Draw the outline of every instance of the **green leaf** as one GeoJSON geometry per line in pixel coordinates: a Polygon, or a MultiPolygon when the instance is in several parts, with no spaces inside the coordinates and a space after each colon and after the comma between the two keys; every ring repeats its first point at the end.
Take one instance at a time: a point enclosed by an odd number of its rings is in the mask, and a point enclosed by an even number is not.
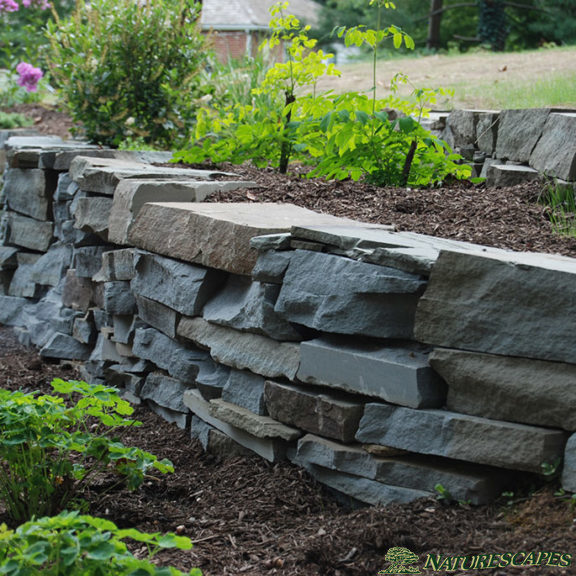
{"type": "Polygon", "coordinates": [[[409,134],[414,131],[419,124],[411,117],[407,117],[399,118],[398,123],[399,129],[405,134],[409,134]]]}

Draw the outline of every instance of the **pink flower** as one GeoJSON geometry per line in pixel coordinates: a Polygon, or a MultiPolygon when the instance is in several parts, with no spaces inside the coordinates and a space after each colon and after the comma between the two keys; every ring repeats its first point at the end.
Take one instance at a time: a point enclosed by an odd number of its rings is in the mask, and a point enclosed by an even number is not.
{"type": "Polygon", "coordinates": [[[36,92],[38,83],[43,76],[43,72],[38,68],[33,67],[32,65],[25,62],[21,62],[16,69],[19,75],[17,82],[20,87],[25,87],[28,92],[36,92]]]}
{"type": "Polygon", "coordinates": [[[0,0],[0,13],[3,12],[14,12],[18,10],[19,9],[19,5],[13,0],[0,0]]]}

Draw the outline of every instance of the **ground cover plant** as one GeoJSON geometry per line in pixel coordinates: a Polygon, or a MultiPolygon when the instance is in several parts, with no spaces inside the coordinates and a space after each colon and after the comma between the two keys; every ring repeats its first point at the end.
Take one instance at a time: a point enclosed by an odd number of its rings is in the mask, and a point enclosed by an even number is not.
{"type": "Polygon", "coordinates": [[[112,437],[110,432],[120,427],[137,426],[139,422],[127,418],[133,411],[129,403],[121,399],[114,388],[77,381],[66,382],[55,378],[51,385],[58,395],[42,395],[30,392],[0,390],[0,499],[5,505],[9,518],[17,524],[35,517],[56,514],[69,506],[80,505],[74,500],[82,495],[82,489],[97,474],[110,471],[131,489],[135,489],[142,483],[147,473],[153,470],[163,473],[174,471],[171,463],[139,449],[125,446],[112,437]]]}
{"type": "MultiPolygon", "coordinates": [[[[426,186],[443,180],[448,176],[463,178],[470,176],[470,169],[461,163],[461,157],[453,153],[446,144],[421,127],[418,121],[428,113],[428,105],[434,101],[437,91],[414,89],[412,99],[400,98],[395,90],[386,98],[376,99],[376,67],[377,49],[384,41],[390,41],[398,49],[402,44],[411,49],[415,46],[409,35],[394,25],[372,29],[364,27],[340,28],[336,31],[349,45],[368,46],[373,54],[373,84],[369,93],[350,92],[340,95],[317,92],[317,84],[323,77],[340,75],[339,71],[327,61],[333,56],[315,49],[316,41],[308,36],[309,27],[302,27],[296,17],[285,14],[289,3],[282,2],[272,7],[271,36],[261,47],[272,51],[282,44],[286,49],[287,61],[277,63],[269,70],[259,88],[253,90],[254,103],[221,107],[217,104],[199,111],[194,138],[188,148],[175,154],[173,160],[192,163],[205,161],[241,163],[251,159],[257,166],[273,165],[282,173],[286,173],[291,158],[313,166],[309,176],[358,180],[363,177],[378,184],[426,186]]],[[[381,9],[394,7],[391,2],[372,0],[381,9]]],[[[404,76],[397,76],[392,87],[405,80],[404,76]]]]}

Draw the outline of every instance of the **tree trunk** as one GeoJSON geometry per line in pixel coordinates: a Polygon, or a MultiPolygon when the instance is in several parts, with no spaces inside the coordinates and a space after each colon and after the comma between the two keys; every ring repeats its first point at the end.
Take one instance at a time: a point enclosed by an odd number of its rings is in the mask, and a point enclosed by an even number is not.
{"type": "Polygon", "coordinates": [[[440,48],[441,43],[440,36],[442,15],[443,13],[443,0],[430,0],[430,9],[427,44],[427,48],[431,50],[436,50],[440,48]]]}

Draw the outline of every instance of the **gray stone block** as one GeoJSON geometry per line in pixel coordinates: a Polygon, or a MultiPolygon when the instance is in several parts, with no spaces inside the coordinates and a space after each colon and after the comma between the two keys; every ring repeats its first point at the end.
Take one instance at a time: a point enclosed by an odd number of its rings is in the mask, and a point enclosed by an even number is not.
{"type": "Polygon", "coordinates": [[[65,203],[73,199],[79,189],[77,185],[73,182],[68,173],[60,173],[58,176],[58,180],[56,189],[54,193],[54,202],[59,203],[65,203]]]}
{"type": "Polygon", "coordinates": [[[499,496],[510,476],[496,469],[432,457],[412,455],[405,455],[394,457],[374,457],[358,445],[346,445],[312,435],[306,435],[298,441],[297,461],[375,480],[384,484],[425,491],[433,493],[436,485],[441,484],[455,499],[469,502],[475,505],[486,504],[499,496]]]}
{"type": "Polygon", "coordinates": [[[347,442],[353,441],[364,409],[364,404],[342,396],[326,394],[296,386],[267,381],[265,388],[265,399],[268,412],[275,419],[289,425],[323,436],[347,442]]]}
{"type": "Polygon", "coordinates": [[[89,359],[91,352],[91,347],[85,345],[79,342],[69,335],[59,333],[55,333],[45,345],[40,350],[40,356],[47,358],[51,358],[65,360],[78,360],[83,361],[89,359]]]}
{"type": "Polygon", "coordinates": [[[97,336],[97,341],[91,352],[90,361],[102,363],[122,363],[123,357],[117,352],[115,343],[110,340],[107,333],[102,332],[97,336]]]}
{"type": "Polygon", "coordinates": [[[189,413],[183,413],[171,410],[157,404],[153,400],[148,400],[147,405],[151,410],[160,416],[166,421],[170,423],[175,424],[179,429],[186,430],[188,427],[189,417],[189,413]]]}
{"type": "Polygon", "coordinates": [[[153,254],[137,251],[135,258],[135,274],[131,285],[134,293],[159,302],[183,314],[194,316],[200,314],[205,303],[225,279],[225,275],[215,270],[208,269],[181,262],[153,254]]]}
{"type": "MultiPolygon", "coordinates": [[[[572,492],[576,492],[576,434],[572,434],[568,440],[564,455],[564,460],[561,481],[563,489],[572,492]]],[[[553,461],[548,463],[553,464],[553,461]]]]}
{"type": "Polygon", "coordinates": [[[273,462],[284,459],[286,450],[286,443],[276,438],[262,438],[256,437],[219,419],[212,414],[212,403],[204,400],[198,390],[187,390],[184,394],[184,402],[189,409],[198,417],[205,422],[224,433],[239,444],[257,454],[268,461],[273,462]]]}
{"type": "Polygon", "coordinates": [[[388,485],[372,480],[312,465],[307,465],[306,469],[317,481],[361,502],[376,506],[383,506],[395,503],[407,503],[420,498],[431,498],[435,493],[388,485]]]}
{"type": "Polygon", "coordinates": [[[253,282],[248,278],[239,276],[231,276],[222,290],[204,306],[203,317],[212,323],[240,330],[264,335],[279,341],[300,341],[301,337],[286,320],[282,318],[275,312],[274,308],[280,289],[276,285],[253,282]]]}
{"type": "Polygon", "coordinates": [[[506,187],[515,186],[527,182],[537,181],[540,177],[538,171],[527,166],[517,165],[512,165],[490,164],[486,170],[486,185],[490,187],[506,187]]]}
{"type": "Polygon", "coordinates": [[[277,250],[290,250],[290,245],[291,235],[288,233],[282,233],[278,234],[272,234],[253,237],[250,241],[250,247],[262,253],[277,250]]]}
{"type": "Polygon", "coordinates": [[[96,296],[97,304],[107,313],[113,315],[126,315],[135,314],[136,310],[136,302],[133,294],[130,288],[130,282],[126,281],[114,281],[112,282],[105,282],[99,285],[96,296]]]}
{"type": "Polygon", "coordinates": [[[77,278],[74,268],[66,271],[66,277],[63,290],[62,301],[64,306],[77,310],[87,311],[91,306],[93,299],[94,289],[92,281],[86,278],[77,278]]]}
{"type": "Polygon", "coordinates": [[[275,309],[280,315],[288,320],[319,330],[333,333],[372,336],[386,338],[411,338],[413,331],[413,322],[417,301],[426,284],[419,277],[391,268],[356,262],[348,259],[326,254],[297,251],[292,256],[275,309]]]}
{"type": "Polygon", "coordinates": [[[9,295],[0,295],[0,324],[11,326],[17,326],[22,325],[23,319],[23,313],[24,307],[30,302],[26,298],[7,296],[9,295]]]}
{"type": "Polygon", "coordinates": [[[265,379],[261,376],[252,373],[247,371],[230,370],[228,379],[222,390],[221,398],[225,401],[240,406],[258,415],[268,415],[264,399],[264,393],[265,379]]]}
{"type": "Polygon", "coordinates": [[[520,162],[528,162],[533,150],[541,136],[545,124],[550,114],[550,109],[520,109],[516,110],[504,110],[500,114],[495,157],[520,162]]]}
{"type": "Polygon", "coordinates": [[[185,347],[156,330],[151,328],[138,328],[135,334],[133,346],[133,351],[136,357],[148,360],[169,373],[169,375],[188,384],[193,384],[201,366],[206,364],[209,359],[208,354],[204,351],[185,347]]]}
{"type": "Polygon", "coordinates": [[[492,156],[496,148],[499,120],[499,112],[488,112],[478,113],[478,120],[476,126],[476,137],[475,141],[479,150],[488,156],[492,156]]]}
{"type": "Polygon", "coordinates": [[[179,314],[173,310],[159,303],[142,296],[135,295],[138,315],[145,323],[162,332],[171,338],[176,338],[176,329],[179,318],[179,314]]]}
{"type": "Polygon", "coordinates": [[[208,348],[215,361],[240,370],[247,369],[254,373],[271,378],[284,377],[290,379],[294,378],[298,369],[299,359],[299,345],[294,343],[280,343],[260,335],[238,332],[232,329],[214,325],[209,323],[202,318],[196,318],[182,317],[177,330],[180,337],[191,341],[200,346],[208,348]]]}
{"type": "Polygon", "coordinates": [[[234,427],[245,431],[251,435],[260,438],[278,438],[282,440],[289,441],[295,440],[303,435],[300,431],[277,421],[270,417],[258,415],[242,407],[226,402],[221,399],[215,399],[210,401],[210,409],[213,416],[229,424],[234,427]]]}
{"type": "Polygon", "coordinates": [[[44,171],[39,169],[25,170],[12,168],[6,171],[4,178],[4,191],[8,206],[12,210],[40,221],[44,221],[48,220],[50,201],[46,193],[46,181],[44,171]]]}
{"type": "Polygon", "coordinates": [[[76,271],[76,276],[83,278],[91,278],[101,269],[104,251],[110,249],[103,246],[87,246],[83,247],[78,247],[74,249],[73,267],[76,271]]]}
{"type": "Polygon", "coordinates": [[[200,371],[196,379],[196,386],[205,400],[210,400],[216,398],[220,398],[229,378],[231,370],[229,367],[214,363],[214,368],[210,371],[206,369],[200,371]]]}
{"type": "Polygon", "coordinates": [[[293,252],[276,252],[271,250],[266,252],[260,253],[252,272],[252,276],[254,280],[265,283],[281,284],[289,264],[293,252]]]}
{"type": "Polygon", "coordinates": [[[9,213],[7,218],[8,224],[8,230],[7,243],[40,252],[46,252],[52,242],[53,236],[53,224],[49,222],[40,221],[13,213],[9,213]]]}
{"type": "Polygon", "coordinates": [[[106,241],[108,238],[108,229],[110,213],[112,206],[112,198],[99,196],[80,197],[73,212],[76,228],[88,233],[94,233],[106,241]]]}
{"type": "Polygon", "coordinates": [[[113,281],[129,281],[134,277],[135,273],[134,262],[135,250],[131,248],[117,250],[110,250],[102,254],[101,261],[102,267],[94,274],[93,279],[98,282],[113,281]]]}
{"type": "Polygon", "coordinates": [[[562,456],[567,435],[560,431],[486,419],[447,411],[433,410],[416,410],[375,403],[366,405],[356,438],[360,442],[374,443],[422,454],[429,454],[508,469],[540,473],[542,464],[553,462],[562,456]]]}
{"type": "Polygon", "coordinates": [[[92,318],[90,312],[84,316],[74,320],[72,335],[76,340],[83,344],[89,345],[93,345],[97,337],[97,332],[92,318]]]}
{"type": "Polygon", "coordinates": [[[576,327],[576,310],[573,305],[576,298],[576,262],[572,259],[558,256],[526,253],[480,254],[443,252],[434,267],[428,288],[418,306],[415,333],[418,340],[437,346],[504,355],[576,363],[576,351],[571,343],[576,327]]]}
{"type": "Polygon", "coordinates": [[[137,324],[135,317],[132,315],[113,315],[114,341],[119,343],[128,344],[132,342],[132,341],[137,324]]]}
{"type": "Polygon", "coordinates": [[[199,440],[204,450],[208,451],[210,431],[215,429],[212,426],[202,420],[196,415],[192,415],[191,422],[190,430],[190,434],[191,438],[199,440]]]}
{"type": "Polygon", "coordinates": [[[57,286],[65,276],[67,271],[70,267],[72,260],[72,248],[68,245],[58,243],[52,245],[48,252],[40,257],[34,264],[31,279],[35,284],[46,286],[57,286]]]}
{"type": "Polygon", "coordinates": [[[179,380],[172,378],[161,372],[153,372],[147,376],[145,381],[140,390],[140,397],[144,400],[152,400],[158,405],[180,413],[186,413],[189,411],[187,406],[183,402],[183,394],[189,387],[187,384],[179,380]]]}
{"type": "Polygon", "coordinates": [[[436,349],[430,356],[430,364],[448,383],[447,407],[451,410],[494,419],[576,431],[576,365],[558,363],[445,349],[436,349]]]}
{"type": "Polygon", "coordinates": [[[446,393],[445,385],[429,366],[427,349],[410,343],[388,345],[361,343],[335,338],[324,337],[319,339],[303,342],[300,349],[301,362],[297,377],[304,382],[320,385],[383,399],[387,402],[414,408],[424,408],[439,407],[444,404],[446,393]]]}
{"type": "Polygon", "coordinates": [[[11,270],[16,269],[18,265],[17,256],[19,251],[16,247],[2,246],[0,244],[0,269],[5,270],[11,270]]]}
{"type": "Polygon", "coordinates": [[[43,293],[41,287],[34,282],[33,278],[35,265],[42,255],[31,253],[19,252],[17,256],[18,263],[18,267],[14,273],[9,287],[8,294],[12,296],[30,298],[40,298],[43,293]]]}
{"type": "Polygon", "coordinates": [[[477,113],[472,110],[455,110],[446,118],[446,128],[444,136],[446,140],[452,148],[457,149],[464,147],[468,147],[474,144],[476,137],[477,113]]]}
{"type": "Polygon", "coordinates": [[[533,151],[530,158],[530,166],[549,177],[557,177],[569,181],[576,181],[576,113],[551,113],[544,126],[542,136],[533,151]]]}

